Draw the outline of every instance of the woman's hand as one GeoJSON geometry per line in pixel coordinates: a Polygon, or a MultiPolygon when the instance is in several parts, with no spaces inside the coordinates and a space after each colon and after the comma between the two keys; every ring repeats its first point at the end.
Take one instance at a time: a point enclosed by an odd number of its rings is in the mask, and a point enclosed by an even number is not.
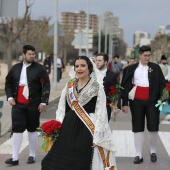
{"type": "Polygon", "coordinates": [[[124,113],[128,113],[129,109],[129,107],[128,106],[124,106],[123,105],[122,110],[124,113]]]}

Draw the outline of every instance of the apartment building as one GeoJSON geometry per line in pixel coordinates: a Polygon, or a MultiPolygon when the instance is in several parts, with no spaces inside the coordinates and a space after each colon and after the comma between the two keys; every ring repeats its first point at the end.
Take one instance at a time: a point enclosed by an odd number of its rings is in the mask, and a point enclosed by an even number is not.
{"type": "MultiPolygon", "coordinates": [[[[65,33],[75,34],[74,33],[75,29],[79,29],[83,30],[87,28],[87,14],[83,11],[76,11],[74,12],[62,12],[61,15],[61,25],[65,33]]],[[[89,29],[92,29],[93,30],[93,34],[96,35],[98,32],[98,19],[97,15],[91,14],[89,14],[89,29]]]]}

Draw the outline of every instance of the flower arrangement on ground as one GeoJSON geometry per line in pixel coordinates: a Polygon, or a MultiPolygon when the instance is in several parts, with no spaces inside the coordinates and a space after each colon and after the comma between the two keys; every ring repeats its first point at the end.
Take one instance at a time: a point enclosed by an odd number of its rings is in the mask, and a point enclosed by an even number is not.
{"type": "Polygon", "coordinates": [[[160,100],[158,100],[156,105],[154,106],[159,107],[159,110],[162,111],[164,106],[166,105],[167,101],[168,97],[169,99],[170,87],[170,83],[166,83],[166,86],[163,90],[162,96],[161,96],[160,100]]]}
{"type": "Polygon", "coordinates": [[[60,122],[56,120],[51,120],[49,121],[48,121],[42,124],[41,127],[38,127],[37,130],[43,138],[43,142],[41,146],[42,149],[46,152],[50,151],[50,150],[52,146],[55,141],[59,137],[59,133],[61,129],[62,126],[60,122]]]}
{"type": "Polygon", "coordinates": [[[120,84],[116,84],[116,86],[113,85],[109,87],[109,91],[107,95],[108,100],[109,98],[109,103],[107,103],[108,106],[109,104],[112,109],[112,113],[114,114],[114,121],[116,120],[116,116],[118,112],[117,111],[118,107],[117,104],[118,106],[118,101],[119,101],[122,89],[123,89],[120,84]]]}

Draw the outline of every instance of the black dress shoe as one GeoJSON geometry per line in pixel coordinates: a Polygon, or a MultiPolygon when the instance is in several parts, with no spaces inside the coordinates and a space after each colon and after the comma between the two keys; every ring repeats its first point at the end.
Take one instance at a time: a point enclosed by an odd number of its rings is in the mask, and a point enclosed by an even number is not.
{"type": "Polygon", "coordinates": [[[27,164],[30,164],[35,163],[35,158],[33,156],[29,156],[28,161],[27,159],[27,164]]]}
{"type": "Polygon", "coordinates": [[[152,162],[156,162],[157,160],[157,155],[155,153],[151,153],[153,154],[150,154],[150,158],[152,162]]]}
{"type": "Polygon", "coordinates": [[[141,158],[138,156],[136,156],[134,160],[134,164],[141,164],[139,163],[143,162],[143,158],[139,159],[141,158]]]}
{"type": "Polygon", "coordinates": [[[13,161],[13,158],[9,158],[11,159],[7,159],[5,162],[6,164],[13,165],[18,165],[19,164],[19,160],[13,161]]]}

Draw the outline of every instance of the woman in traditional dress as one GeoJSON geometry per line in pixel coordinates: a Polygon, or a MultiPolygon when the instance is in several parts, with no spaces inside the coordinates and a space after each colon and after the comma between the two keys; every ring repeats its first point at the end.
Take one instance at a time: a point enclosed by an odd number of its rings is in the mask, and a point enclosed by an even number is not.
{"type": "Polygon", "coordinates": [[[93,62],[91,62],[89,58],[85,56],[81,56],[75,59],[73,68],[70,73],[71,79],[66,85],[62,92],[61,96],[56,113],[56,119],[62,123],[62,127],[59,138],[56,140],[51,149],[42,161],[42,170],[102,170],[106,169],[111,170],[116,170],[116,163],[114,154],[115,150],[113,143],[113,138],[108,122],[106,107],[106,98],[103,87],[99,82],[100,80],[100,73],[93,62]]]}

